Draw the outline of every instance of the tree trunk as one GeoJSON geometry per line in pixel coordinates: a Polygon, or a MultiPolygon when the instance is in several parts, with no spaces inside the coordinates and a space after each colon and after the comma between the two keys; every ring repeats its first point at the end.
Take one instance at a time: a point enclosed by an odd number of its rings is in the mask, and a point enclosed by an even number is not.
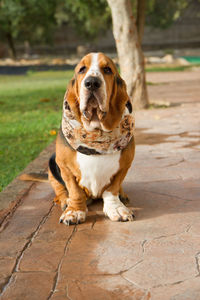
{"type": "Polygon", "coordinates": [[[6,35],[7,40],[11,55],[12,58],[15,59],[16,59],[16,51],[13,38],[11,33],[9,32],[7,32],[6,35]]]}
{"type": "Polygon", "coordinates": [[[141,45],[143,36],[144,31],[145,17],[146,0],[137,0],[137,14],[136,23],[138,34],[138,39],[141,45]]]}
{"type": "Polygon", "coordinates": [[[135,20],[133,16],[131,2],[130,0],[107,0],[109,5],[111,9],[113,25],[113,32],[116,43],[116,46],[118,54],[120,69],[122,78],[124,79],[127,85],[127,90],[131,100],[134,108],[137,109],[144,108],[148,106],[148,98],[145,77],[144,63],[144,59],[143,55],[138,39],[137,29],[135,24],[135,20]]]}

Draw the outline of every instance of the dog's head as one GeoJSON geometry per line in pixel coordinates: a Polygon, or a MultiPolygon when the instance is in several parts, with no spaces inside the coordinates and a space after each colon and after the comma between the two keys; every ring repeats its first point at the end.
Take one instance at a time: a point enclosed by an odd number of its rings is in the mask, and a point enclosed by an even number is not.
{"type": "Polygon", "coordinates": [[[83,57],[75,69],[75,73],[73,78],[70,82],[65,97],[65,107],[68,107],[74,114],[77,120],[81,122],[86,130],[91,131],[98,128],[105,131],[109,131],[118,125],[125,108],[125,104],[131,105],[126,91],[126,84],[120,76],[116,67],[112,60],[102,53],[91,53],[83,57]]]}

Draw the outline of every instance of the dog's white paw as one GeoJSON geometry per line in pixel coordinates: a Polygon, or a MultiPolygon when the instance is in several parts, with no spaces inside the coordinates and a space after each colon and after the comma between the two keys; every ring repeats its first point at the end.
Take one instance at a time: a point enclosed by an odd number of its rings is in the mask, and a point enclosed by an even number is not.
{"type": "Polygon", "coordinates": [[[60,218],[60,223],[64,223],[66,225],[79,224],[84,222],[86,218],[86,211],[76,210],[78,211],[73,210],[70,210],[66,209],[63,213],[60,218]]]}
{"type": "Polygon", "coordinates": [[[109,192],[105,191],[103,194],[104,206],[103,210],[105,214],[106,215],[113,221],[133,221],[134,217],[133,212],[128,208],[120,201],[118,196],[116,196],[109,192]]]}
{"type": "Polygon", "coordinates": [[[104,211],[105,215],[106,215],[113,221],[133,221],[134,217],[134,216],[131,210],[130,211],[127,207],[121,206],[117,207],[108,206],[104,207],[104,211]]]}

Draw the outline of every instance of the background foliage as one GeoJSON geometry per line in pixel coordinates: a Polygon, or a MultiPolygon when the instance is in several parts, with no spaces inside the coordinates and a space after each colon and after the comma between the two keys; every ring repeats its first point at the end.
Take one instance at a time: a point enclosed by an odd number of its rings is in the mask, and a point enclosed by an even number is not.
{"type": "MultiPolygon", "coordinates": [[[[51,43],[53,39],[55,30],[64,24],[72,27],[82,36],[86,39],[89,40],[95,39],[101,33],[111,29],[111,13],[106,0],[100,0],[96,1],[92,0],[34,0],[0,0],[0,40],[6,40],[14,57],[16,54],[15,47],[15,43],[27,41],[31,44],[51,43]]],[[[148,0],[146,3],[146,9],[145,11],[147,24],[154,27],[166,28],[172,24],[182,13],[190,1],[184,0],[168,0],[167,2],[164,0],[148,0]]],[[[137,14],[137,0],[132,0],[133,13],[136,17],[137,14]]]]}

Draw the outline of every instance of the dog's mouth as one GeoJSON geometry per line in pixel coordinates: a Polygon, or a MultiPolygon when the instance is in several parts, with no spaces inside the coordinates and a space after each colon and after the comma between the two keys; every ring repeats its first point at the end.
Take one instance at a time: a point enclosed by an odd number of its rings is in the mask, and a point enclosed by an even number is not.
{"type": "Polygon", "coordinates": [[[106,114],[106,112],[102,111],[100,108],[98,100],[92,92],[88,98],[86,109],[83,111],[83,115],[86,120],[90,122],[94,122],[101,121],[105,118],[106,114]]]}

